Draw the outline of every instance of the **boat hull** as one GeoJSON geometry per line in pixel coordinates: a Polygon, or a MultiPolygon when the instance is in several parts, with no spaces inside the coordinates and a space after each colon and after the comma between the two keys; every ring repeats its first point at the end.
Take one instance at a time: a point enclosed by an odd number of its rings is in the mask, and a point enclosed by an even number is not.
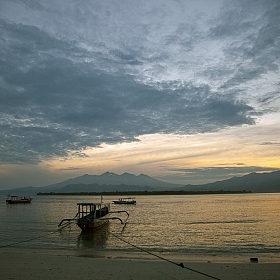
{"type": "Polygon", "coordinates": [[[100,220],[92,221],[92,222],[88,220],[80,220],[82,221],[78,221],[77,224],[81,229],[83,231],[88,231],[93,232],[98,230],[104,226],[109,223],[109,220],[100,220]]]}
{"type": "Polygon", "coordinates": [[[103,202],[99,203],[80,202],[82,203],[77,203],[78,207],[78,211],[75,217],[71,219],[66,218],[66,219],[61,220],[61,222],[57,225],[62,228],[70,226],[75,222],[80,229],[84,232],[93,232],[98,230],[108,224],[110,220],[119,220],[123,224],[122,218],[116,217],[111,217],[110,214],[115,213],[127,213],[127,219],[129,215],[127,211],[118,211],[110,212],[110,203],[104,204],[103,202]]]}
{"type": "Polygon", "coordinates": [[[125,201],[127,202],[123,201],[113,201],[114,204],[136,204],[136,201],[125,201]]]}
{"type": "Polygon", "coordinates": [[[6,200],[6,203],[11,204],[27,204],[31,203],[31,199],[21,199],[19,200],[6,200]]]}
{"type": "Polygon", "coordinates": [[[113,203],[116,204],[136,204],[136,201],[134,197],[126,197],[124,198],[119,198],[118,200],[114,200],[113,203]]]}

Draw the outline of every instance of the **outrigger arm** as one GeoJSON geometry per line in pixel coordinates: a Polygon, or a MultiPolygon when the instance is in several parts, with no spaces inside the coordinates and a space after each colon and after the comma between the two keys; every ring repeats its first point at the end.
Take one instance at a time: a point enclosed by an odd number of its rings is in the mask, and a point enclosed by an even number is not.
{"type": "Polygon", "coordinates": [[[64,227],[70,225],[72,221],[77,221],[78,219],[77,220],[78,213],[77,213],[74,218],[66,218],[61,221],[58,225],[58,227],[63,226],[64,227]],[[62,226],[63,222],[67,222],[65,221],[69,222],[67,223],[63,225],[62,226]]]}
{"type": "Polygon", "coordinates": [[[117,219],[121,221],[121,224],[127,223],[125,222],[127,221],[129,217],[129,213],[127,211],[123,210],[118,210],[120,211],[115,211],[109,212],[109,214],[114,213],[126,213],[127,215],[127,217],[124,223],[120,218],[116,217],[110,219],[117,219]]]}
{"type": "Polygon", "coordinates": [[[100,218],[97,220],[118,220],[122,223],[120,224],[124,224],[124,223],[121,218],[115,217],[110,217],[106,218],[100,218]]]}
{"type": "Polygon", "coordinates": [[[114,211],[108,213],[110,214],[117,213],[126,213],[127,215],[127,217],[125,221],[124,222],[121,218],[117,217],[100,218],[97,220],[118,220],[122,223],[120,224],[125,224],[128,219],[129,215],[130,214],[126,211],[124,210],[120,211],[122,210],[118,211],[114,211]]]}
{"type": "Polygon", "coordinates": [[[70,218],[66,219],[68,218],[64,219],[58,224],[58,227],[62,226],[66,226],[70,224],[71,224],[72,221],[76,221],[79,219],[75,218],[69,219],[70,218]],[[67,223],[63,225],[64,222],[69,222],[67,223]]]}
{"type": "MultiPolygon", "coordinates": [[[[128,212],[124,210],[119,210],[121,211],[115,211],[109,212],[109,214],[116,213],[126,213],[127,215],[127,217],[125,221],[124,222],[121,218],[117,217],[100,218],[97,219],[100,220],[119,220],[121,223],[122,224],[126,223],[127,219],[128,221],[129,214],[128,212]]],[[[75,218],[67,218],[62,220],[58,225],[58,227],[65,227],[71,225],[72,222],[77,221],[78,221],[77,215],[76,214],[75,218]]]]}

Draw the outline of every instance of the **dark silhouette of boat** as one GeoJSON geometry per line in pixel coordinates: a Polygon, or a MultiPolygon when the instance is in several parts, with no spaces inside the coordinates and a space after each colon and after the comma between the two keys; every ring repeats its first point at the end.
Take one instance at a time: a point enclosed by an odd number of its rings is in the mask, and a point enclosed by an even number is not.
{"type": "Polygon", "coordinates": [[[136,204],[136,201],[134,197],[127,197],[125,198],[119,198],[118,200],[114,200],[113,203],[116,204],[136,204]]]}
{"type": "Polygon", "coordinates": [[[119,220],[123,225],[129,217],[129,213],[126,211],[116,211],[110,212],[110,203],[96,203],[80,202],[82,203],[77,203],[78,207],[78,211],[75,217],[71,219],[64,219],[57,225],[61,228],[72,225],[75,223],[84,231],[95,231],[101,228],[105,225],[111,220],[119,220]],[[111,214],[115,214],[117,213],[125,213],[127,216],[126,220],[124,221],[120,218],[116,216],[111,216],[111,214]]]}
{"type": "Polygon", "coordinates": [[[31,203],[32,199],[33,198],[27,197],[20,197],[13,195],[8,195],[6,201],[6,203],[11,204],[24,204],[31,203]]]}

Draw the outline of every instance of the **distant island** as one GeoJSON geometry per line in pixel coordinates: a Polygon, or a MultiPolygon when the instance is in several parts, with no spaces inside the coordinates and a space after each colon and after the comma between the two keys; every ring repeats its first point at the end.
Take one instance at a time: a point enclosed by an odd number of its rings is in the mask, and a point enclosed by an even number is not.
{"type": "Polygon", "coordinates": [[[251,191],[244,191],[246,190],[240,191],[222,191],[224,190],[216,191],[184,191],[180,190],[182,191],[149,191],[119,192],[118,191],[114,192],[73,192],[69,193],[53,192],[40,192],[36,194],[39,195],[84,195],[82,196],[89,195],[89,196],[96,195],[104,195],[104,196],[108,195],[112,196],[116,195],[120,196],[125,196],[146,195],[190,195],[221,194],[234,194],[247,193],[251,193],[251,191]]]}
{"type": "Polygon", "coordinates": [[[233,177],[229,179],[201,185],[187,185],[173,184],[156,179],[144,174],[136,175],[125,173],[119,175],[112,172],[106,172],[100,175],[91,175],[85,174],[81,176],[58,183],[42,187],[27,187],[5,190],[0,191],[0,193],[22,195],[68,194],[84,194],[108,194],[112,195],[116,194],[120,195],[133,194],[154,194],[158,195],[165,194],[189,194],[238,193],[280,193],[280,170],[268,173],[252,173],[239,177],[233,177]]]}

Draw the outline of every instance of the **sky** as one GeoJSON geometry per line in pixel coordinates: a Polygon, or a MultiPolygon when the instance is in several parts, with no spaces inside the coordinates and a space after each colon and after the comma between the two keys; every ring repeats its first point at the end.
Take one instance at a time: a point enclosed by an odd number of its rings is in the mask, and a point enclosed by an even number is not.
{"type": "Polygon", "coordinates": [[[0,0],[0,190],[29,186],[44,186],[86,174],[98,175],[108,171],[120,174],[126,172],[138,175],[142,173],[167,182],[182,184],[202,184],[255,172],[270,172],[280,170],[280,0],[151,0],[147,1],[131,0],[0,0]]]}

